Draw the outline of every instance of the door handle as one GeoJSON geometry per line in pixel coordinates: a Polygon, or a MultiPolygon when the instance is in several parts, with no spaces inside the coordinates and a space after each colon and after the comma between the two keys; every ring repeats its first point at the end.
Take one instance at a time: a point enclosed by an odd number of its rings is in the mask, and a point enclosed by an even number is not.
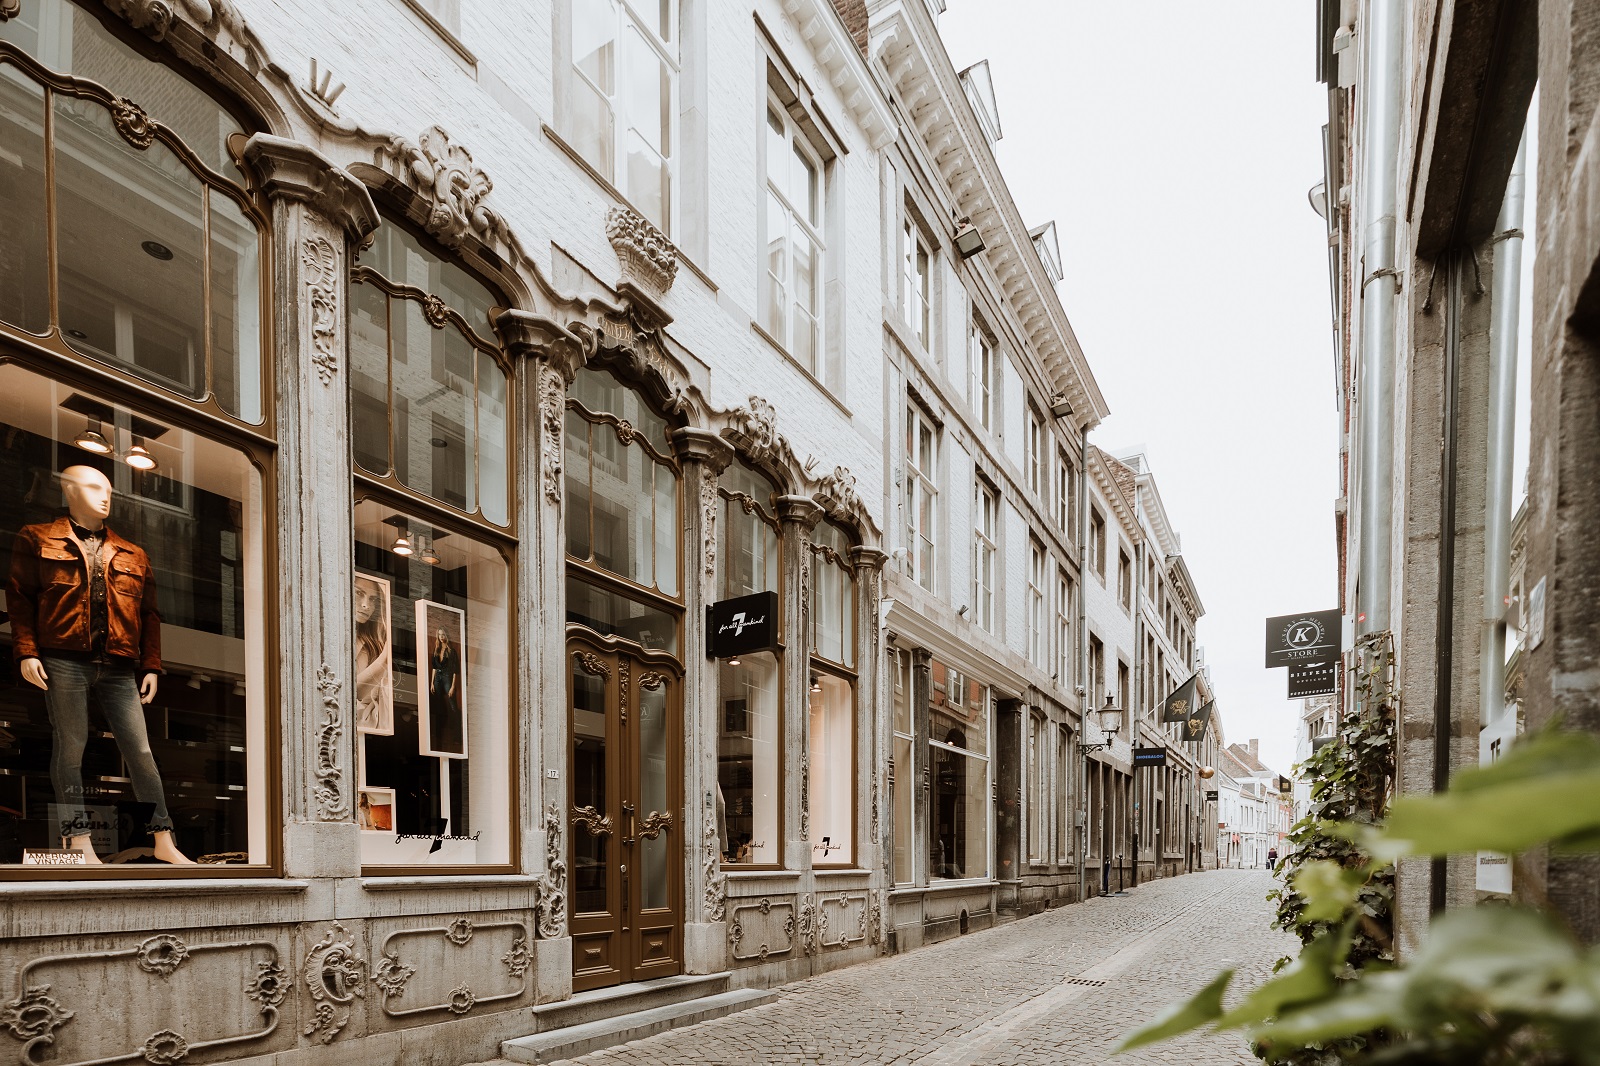
{"type": "Polygon", "coordinates": [[[630,847],[636,842],[635,829],[635,806],[630,802],[623,802],[622,808],[627,817],[628,823],[628,835],[622,839],[621,843],[630,847]]]}

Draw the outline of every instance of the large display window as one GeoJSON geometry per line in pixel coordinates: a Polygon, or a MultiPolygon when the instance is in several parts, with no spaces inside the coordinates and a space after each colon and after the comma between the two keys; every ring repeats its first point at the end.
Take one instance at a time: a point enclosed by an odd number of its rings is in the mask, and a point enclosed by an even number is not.
{"type": "Polygon", "coordinates": [[[931,695],[929,711],[930,805],[929,844],[929,878],[934,880],[989,877],[989,826],[990,820],[988,688],[935,658],[931,665],[931,695]]]}
{"type": "Polygon", "coordinates": [[[810,550],[812,555],[810,616],[812,624],[808,719],[810,839],[813,861],[817,865],[849,865],[854,862],[855,770],[855,588],[854,573],[848,558],[849,540],[843,529],[825,520],[812,532],[810,550]]]}
{"type": "Polygon", "coordinates": [[[913,799],[914,766],[912,757],[914,740],[911,714],[912,669],[910,655],[890,649],[886,663],[892,675],[893,693],[893,773],[892,796],[893,818],[893,879],[896,884],[912,884],[915,874],[913,858],[916,829],[913,818],[913,799]]]}
{"type": "Polygon", "coordinates": [[[0,863],[30,865],[267,863],[267,723],[264,527],[261,471],[248,455],[226,443],[13,363],[0,364],[0,485],[0,540],[11,546],[6,585],[6,618],[0,629],[12,666],[0,700],[0,863]]]}
{"type": "Polygon", "coordinates": [[[356,807],[364,865],[413,866],[496,865],[510,863],[510,572],[501,550],[486,542],[367,498],[356,505],[352,636],[355,654],[355,722],[359,753],[356,807]],[[426,538],[426,549],[415,548],[418,538],[426,538]]]}

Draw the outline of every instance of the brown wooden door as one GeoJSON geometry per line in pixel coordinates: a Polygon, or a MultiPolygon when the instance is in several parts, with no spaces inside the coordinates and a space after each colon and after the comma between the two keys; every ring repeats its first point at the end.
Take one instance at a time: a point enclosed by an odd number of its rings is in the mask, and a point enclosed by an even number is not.
{"type": "Polygon", "coordinates": [[[668,657],[575,639],[569,642],[569,793],[571,890],[569,897],[575,992],[681,973],[683,871],[681,677],[677,664],[668,657]]]}

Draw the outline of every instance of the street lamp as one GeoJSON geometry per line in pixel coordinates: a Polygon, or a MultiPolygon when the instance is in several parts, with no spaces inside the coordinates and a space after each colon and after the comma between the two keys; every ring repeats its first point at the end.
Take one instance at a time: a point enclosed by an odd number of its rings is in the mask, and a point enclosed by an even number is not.
{"type": "Polygon", "coordinates": [[[1087,751],[1098,751],[1110,748],[1122,722],[1123,709],[1114,706],[1115,696],[1108,691],[1105,704],[1096,713],[1101,731],[1105,739],[1099,743],[1086,743],[1081,746],[1087,751]]]}

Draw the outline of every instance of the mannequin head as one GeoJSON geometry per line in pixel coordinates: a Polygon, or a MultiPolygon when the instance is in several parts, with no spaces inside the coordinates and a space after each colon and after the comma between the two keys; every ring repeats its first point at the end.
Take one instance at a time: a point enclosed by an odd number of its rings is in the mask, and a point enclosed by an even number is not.
{"type": "Polygon", "coordinates": [[[111,483],[104,473],[93,467],[85,465],[75,465],[65,469],[61,476],[61,488],[72,520],[87,529],[99,529],[110,514],[112,491],[111,483]]]}

